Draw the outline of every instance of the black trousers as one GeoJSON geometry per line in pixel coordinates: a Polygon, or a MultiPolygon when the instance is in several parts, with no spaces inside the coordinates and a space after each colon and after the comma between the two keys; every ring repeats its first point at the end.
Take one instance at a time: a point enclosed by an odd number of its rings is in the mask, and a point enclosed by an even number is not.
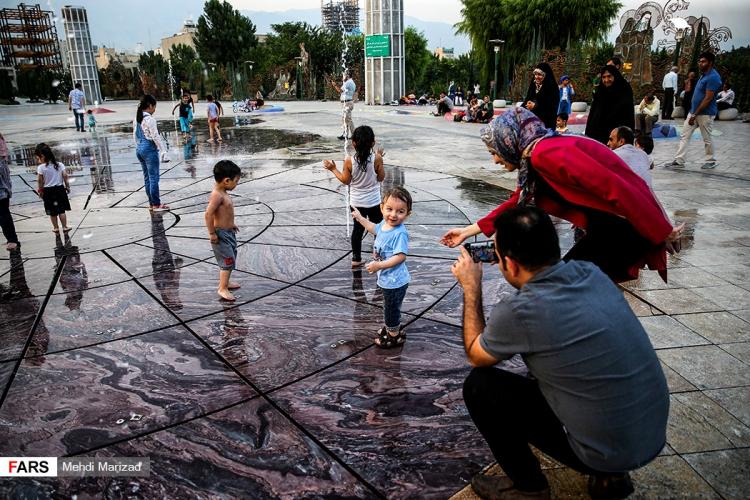
{"type": "Polygon", "coordinates": [[[441,116],[451,111],[447,104],[443,102],[439,102],[437,108],[437,114],[441,116]]]}
{"type": "Polygon", "coordinates": [[[598,473],[586,465],[576,456],[568,442],[563,426],[549,406],[539,388],[537,381],[492,367],[474,368],[464,382],[463,396],[471,418],[486,441],[499,465],[513,482],[515,488],[524,491],[536,491],[546,488],[548,484],[538,460],[528,445],[533,445],[544,453],[567,466],[584,474],[598,473]]]}
{"type": "Polygon", "coordinates": [[[18,243],[18,238],[15,229],[14,223],[9,208],[10,198],[5,198],[0,201],[0,227],[5,238],[8,243],[18,243]]]}
{"type": "MultiPolygon", "coordinates": [[[[352,257],[352,261],[362,261],[361,252],[362,240],[366,229],[358,222],[354,220],[353,230],[351,236],[352,257]]],[[[383,219],[379,204],[373,207],[356,207],[363,217],[364,217],[376,224],[382,221],[383,219]]]]}
{"type": "Polygon", "coordinates": [[[588,226],[584,237],[578,240],[563,258],[564,261],[577,260],[589,261],[596,265],[616,283],[632,279],[626,271],[645,256],[651,246],[650,242],[638,233],[630,222],[618,216],[594,210],[587,210],[588,226]]]}
{"type": "Polygon", "coordinates": [[[670,88],[666,88],[664,98],[664,105],[662,109],[662,119],[670,119],[674,108],[673,106],[674,102],[674,89],[670,88]]]}

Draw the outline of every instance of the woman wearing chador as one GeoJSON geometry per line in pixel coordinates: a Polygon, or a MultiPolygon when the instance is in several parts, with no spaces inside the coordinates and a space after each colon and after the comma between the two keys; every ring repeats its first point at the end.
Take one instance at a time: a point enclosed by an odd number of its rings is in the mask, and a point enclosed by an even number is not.
{"type": "Polygon", "coordinates": [[[526,97],[523,103],[523,107],[532,111],[536,116],[540,118],[547,128],[555,129],[556,125],[556,119],[560,96],[560,92],[551,67],[546,63],[540,63],[535,66],[532,79],[529,85],[526,97]]]}
{"type": "Polygon", "coordinates": [[[634,130],[634,106],[632,88],[615,66],[607,65],[599,72],[600,82],[596,88],[585,131],[585,135],[607,145],[611,131],[620,126],[627,126],[634,130]]]}
{"type": "Polygon", "coordinates": [[[477,222],[466,227],[450,229],[441,239],[441,243],[451,247],[457,246],[470,237],[482,232],[489,238],[494,232],[493,221],[498,214],[514,206],[535,205],[552,215],[566,220],[585,230],[585,234],[567,253],[563,260],[583,260],[593,262],[616,283],[637,278],[640,269],[645,265],[659,272],[666,281],[666,253],[681,236],[683,226],[673,227],[647,184],[608,148],[586,137],[561,135],[547,129],[541,121],[524,108],[513,108],[494,120],[481,131],[482,138],[495,161],[510,171],[518,170],[518,187],[509,199],[477,222]]]}

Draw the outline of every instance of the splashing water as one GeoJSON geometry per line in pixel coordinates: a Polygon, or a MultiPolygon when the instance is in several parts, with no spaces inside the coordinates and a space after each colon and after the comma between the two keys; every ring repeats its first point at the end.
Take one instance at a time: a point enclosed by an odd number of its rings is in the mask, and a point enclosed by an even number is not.
{"type": "MultiPolygon", "coordinates": [[[[345,11],[345,6],[343,1],[339,5],[340,14],[339,17],[339,25],[342,36],[343,48],[341,56],[342,66],[342,82],[343,80],[343,76],[348,72],[347,59],[349,49],[345,26],[344,27],[345,11]]],[[[347,184],[345,212],[347,237],[350,237],[352,232],[352,219],[350,211],[351,201],[351,189],[347,184]]],[[[344,149],[345,156],[352,155],[350,138],[345,138],[344,149]]]]}

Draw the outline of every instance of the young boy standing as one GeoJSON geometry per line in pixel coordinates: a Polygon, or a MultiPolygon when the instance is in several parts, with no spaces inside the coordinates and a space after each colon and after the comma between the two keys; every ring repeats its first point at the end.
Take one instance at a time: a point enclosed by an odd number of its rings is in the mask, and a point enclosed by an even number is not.
{"type": "Polygon", "coordinates": [[[234,301],[235,297],[230,290],[240,288],[240,284],[230,282],[231,273],[235,266],[237,250],[236,234],[239,230],[234,221],[234,211],[232,199],[228,192],[234,189],[240,181],[241,169],[233,162],[226,160],[221,160],[214,167],[215,186],[210,195],[208,204],[205,214],[205,221],[215,257],[220,268],[218,293],[221,298],[228,301],[234,301]]]}
{"type": "Polygon", "coordinates": [[[376,235],[373,250],[375,260],[367,263],[366,268],[369,273],[377,272],[378,276],[377,286],[383,290],[384,310],[384,324],[374,342],[381,348],[397,347],[405,342],[406,335],[401,328],[401,307],[410,280],[410,276],[405,262],[408,254],[408,233],[403,223],[411,213],[412,201],[410,193],[402,187],[395,187],[385,192],[381,206],[383,221],[376,224],[364,218],[355,207],[351,215],[369,232],[376,235]]]}
{"type": "Polygon", "coordinates": [[[207,114],[209,130],[209,137],[208,142],[213,142],[214,138],[214,133],[216,134],[218,142],[222,142],[221,134],[218,126],[219,118],[219,109],[212,95],[207,95],[206,99],[208,103],[207,108],[207,114]]]}

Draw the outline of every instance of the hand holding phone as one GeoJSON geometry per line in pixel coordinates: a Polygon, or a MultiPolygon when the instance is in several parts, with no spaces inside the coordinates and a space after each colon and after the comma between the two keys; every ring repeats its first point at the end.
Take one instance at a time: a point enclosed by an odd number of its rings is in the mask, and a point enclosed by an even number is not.
{"type": "Polygon", "coordinates": [[[472,257],[473,261],[477,263],[489,263],[494,264],[500,262],[495,251],[495,245],[493,239],[481,242],[473,242],[465,243],[464,247],[472,257]]]}

